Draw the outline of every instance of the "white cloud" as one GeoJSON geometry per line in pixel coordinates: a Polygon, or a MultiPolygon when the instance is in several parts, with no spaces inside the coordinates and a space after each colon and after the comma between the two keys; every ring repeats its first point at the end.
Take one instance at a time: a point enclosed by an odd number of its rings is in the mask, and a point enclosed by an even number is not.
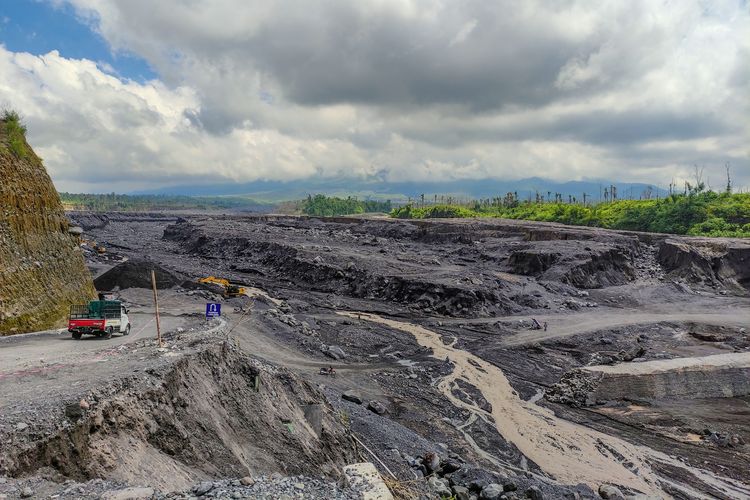
{"type": "Polygon", "coordinates": [[[287,0],[272,3],[240,0],[152,1],[67,0],[115,49],[144,57],[160,76],[153,82],[139,83],[120,78],[115,68],[99,67],[92,61],[67,59],[55,52],[39,57],[0,49],[0,101],[10,102],[28,117],[31,138],[61,189],[121,190],[213,181],[380,175],[389,180],[433,180],[463,178],[548,176],[553,178],[608,177],[665,184],[701,163],[718,178],[726,161],[732,162],[738,184],[750,185],[750,161],[748,157],[750,84],[750,14],[733,2],[659,4],[651,1],[590,1],[509,3],[375,0],[339,3],[287,0]]]}
{"type": "Polygon", "coordinates": [[[349,143],[334,139],[292,138],[272,129],[235,128],[227,135],[212,135],[195,126],[186,115],[200,111],[200,103],[194,91],[187,87],[169,89],[159,81],[140,83],[120,79],[102,72],[93,61],[65,59],[55,52],[40,56],[10,52],[0,46],[0,101],[21,110],[29,127],[29,140],[43,159],[59,188],[64,190],[93,189],[101,191],[148,188],[193,180],[218,181],[228,180],[245,181],[260,179],[286,180],[321,174],[332,176],[350,174],[366,165],[358,150],[349,143]]]}

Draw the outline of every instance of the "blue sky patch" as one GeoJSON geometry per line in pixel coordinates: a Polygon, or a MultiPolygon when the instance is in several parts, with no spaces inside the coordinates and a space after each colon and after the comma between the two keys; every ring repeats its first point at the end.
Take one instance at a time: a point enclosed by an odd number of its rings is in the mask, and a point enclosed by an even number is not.
{"type": "Polygon", "coordinates": [[[0,3],[0,43],[12,52],[26,52],[36,55],[44,54],[57,49],[63,57],[75,59],[88,59],[113,68],[118,76],[141,82],[153,79],[156,75],[145,60],[131,54],[113,53],[105,40],[85,23],[77,17],[73,8],[68,5],[54,6],[47,2],[31,0],[14,0],[0,3]]]}

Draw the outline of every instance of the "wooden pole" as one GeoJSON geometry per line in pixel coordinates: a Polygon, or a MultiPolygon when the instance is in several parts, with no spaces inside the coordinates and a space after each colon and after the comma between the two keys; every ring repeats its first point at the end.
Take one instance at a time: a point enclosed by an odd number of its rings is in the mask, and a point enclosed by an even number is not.
{"type": "Polygon", "coordinates": [[[156,283],[155,273],[153,268],[151,272],[151,277],[153,292],[155,308],[155,314],[157,334],[158,344],[160,347],[163,345],[160,331],[160,323],[158,301],[156,283]]]}

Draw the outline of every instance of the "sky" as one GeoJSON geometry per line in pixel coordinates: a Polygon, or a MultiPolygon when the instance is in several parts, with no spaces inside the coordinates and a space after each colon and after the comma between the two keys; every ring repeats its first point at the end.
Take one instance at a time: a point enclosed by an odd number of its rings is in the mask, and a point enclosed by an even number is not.
{"type": "Polygon", "coordinates": [[[28,140],[44,161],[59,190],[75,192],[125,192],[166,187],[263,180],[380,179],[384,182],[519,179],[535,176],[556,180],[605,179],[663,185],[693,179],[696,165],[713,188],[721,189],[726,182],[725,165],[729,164],[735,186],[750,188],[750,6],[746,0],[554,0],[341,0],[159,0],[7,0],[0,3],[0,107],[18,109],[28,125],[28,140]]]}

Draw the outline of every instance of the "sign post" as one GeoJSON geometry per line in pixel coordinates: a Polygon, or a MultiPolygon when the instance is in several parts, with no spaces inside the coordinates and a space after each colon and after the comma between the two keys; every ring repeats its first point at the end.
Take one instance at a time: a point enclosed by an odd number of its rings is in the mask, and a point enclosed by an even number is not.
{"type": "Polygon", "coordinates": [[[206,303],[206,310],[205,315],[207,320],[221,316],[221,303],[206,303]]]}
{"type": "Polygon", "coordinates": [[[155,314],[157,334],[158,343],[159,347],[163,346],[160,330],[160,324],[159,311],[155,272],[152,268],[151,273],[151,277],[153,292],[155,310],[155,314]]]}

